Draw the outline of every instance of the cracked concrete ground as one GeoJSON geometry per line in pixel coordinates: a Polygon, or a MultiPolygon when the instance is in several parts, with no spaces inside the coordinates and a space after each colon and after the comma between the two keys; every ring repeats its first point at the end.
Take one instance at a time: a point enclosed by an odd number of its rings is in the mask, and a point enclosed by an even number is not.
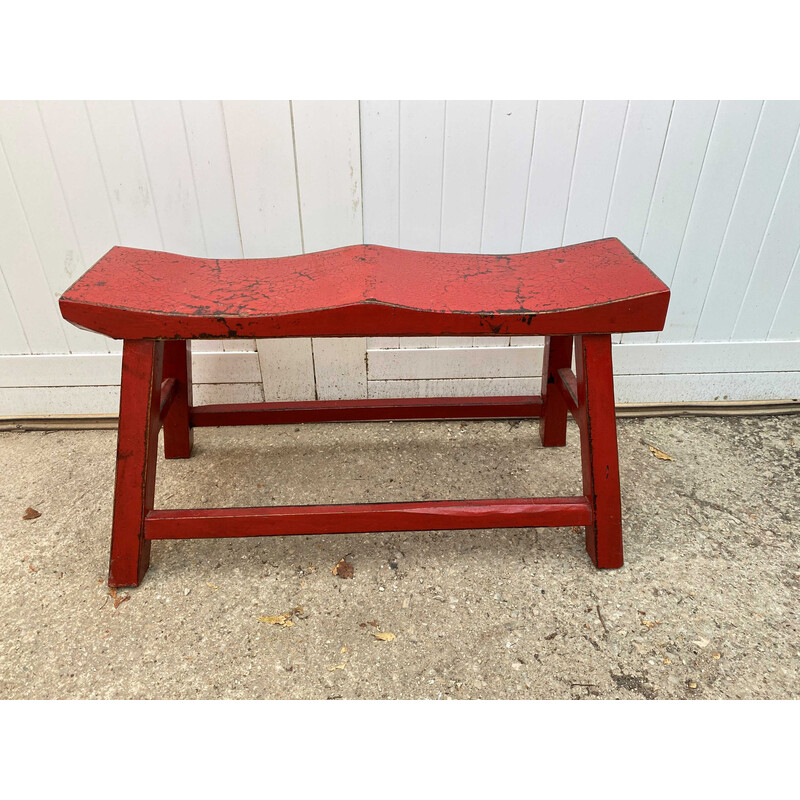
{"type": "MultiPolygon", "coordinates": [[[[141,587],[118,592],[118,607],[106,588],[116,434],[111,431],[0,434],[0,698],[800,698],[800,457],[800,416],[620,419],[619,430],[626,565],[617,571],[595,571],[584,551],[582,530],[566,528],[280,537],[153,543],[151,567],[141,587]],[[355,568],[352,579],[337,578],[331,570],[343,556],[355,568]],[[281,627],[258,619],[291,612],[293,625],[281,627]],[[666,451],[675,461],[657,460],[646,445],[666,451]],[[22,520],[28,506],[42,513],[36,520],[22,520]],[[396,635],[390,642],[374,637],[380,631],[396,635]]],[[[253,505],[577,494],[580,490],[577,428],[570,424],[567,449],[542,449],[536,421],[339,424],[197,430],[192,460],[159,462],[157,507],[253,505]]]]}

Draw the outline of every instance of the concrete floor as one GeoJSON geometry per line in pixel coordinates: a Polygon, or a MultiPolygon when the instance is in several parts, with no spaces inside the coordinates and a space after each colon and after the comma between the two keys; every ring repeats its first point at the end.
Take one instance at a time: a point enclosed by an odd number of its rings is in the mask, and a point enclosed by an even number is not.
{"type": "MultiPolygon", "coordinates": [[[[582,529],[535,529],[292,537],[153,543],[151,568],[140,588],[119,592],[117,608],[105,585],[113,492],[115,431],[0,433],[0,698],[800,698],[800,457],[800,416],[737,418],[631,419],[618,422],[627,566],[617,571],[595,571],[584,551],[582,529]],[[331,569],[344,556],[355,568],[351,580],[335,576],[331,569]],[[291,612],[293,625],[281,627],[258,619],[291,612]],[[670,454],[674,462],[654,458],[648,443],[670,454]],[[29,505],[42,513],[36,520],[21,519],[29,505]],[[393,632],[391,642],[373,636],[393,632]]],[[[198,430],[192,460],[159,462],[158,507],[277,504],[573,494],[580,492],[577,429],[571,424],[567,449],[541,449],[535,422],[438,422],[311,425],[198,430]]]]}

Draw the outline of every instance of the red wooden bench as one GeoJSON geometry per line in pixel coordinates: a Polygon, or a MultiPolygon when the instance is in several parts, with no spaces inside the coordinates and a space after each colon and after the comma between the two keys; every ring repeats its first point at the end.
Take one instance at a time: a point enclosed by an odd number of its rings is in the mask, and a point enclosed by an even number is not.
{"type": "Polygon", "coordinates": [[[617,568],[623,564],[620,494],[611,353],[611,333],[661,330],[669,301],[669,289],[617,239],[605,239],[547,251],[510,255],[439,254],[363,245],[285,258],[217,260],[120,247],[113,248],[59,299],[64,318],[77,325],[124,341],[109,586],[137,586],[148,568],[151,540],[268,535],[549,526],[585,526],[587,550],[597,568],[617,568]],[[204,509],[154,509],[157,440],[163,424],[165,458],[189,458],[195,427],[334,421],[539,418],[543,446],[564,446],[568,411],[580,425],[584,495],[573,497],[433,501],[396,503],[204,509]],[[193,406],[189,339],[215,338],[546,335],[541,396],[289,402],[193,406]],[[576,370],[571,368],[574,341],[576,370]]]}

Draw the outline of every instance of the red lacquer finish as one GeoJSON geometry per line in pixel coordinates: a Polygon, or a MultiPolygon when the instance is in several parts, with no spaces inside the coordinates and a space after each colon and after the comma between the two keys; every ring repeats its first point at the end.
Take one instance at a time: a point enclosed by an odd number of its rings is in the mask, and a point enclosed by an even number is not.
{"type": "Polygon", "coordinates": [[[543,403],[538,396],[492,397],[374,399],[205,405],[192,409],[190,419],[193,427],[214,427],[243,425],[296,424],[306,422],[347,422],[456,419],[461,420],[490,419],[522,419],[539,417],[543,403]]]}
{"type": "Polygon", "coordinates": [[[670,290],[617,239],[605,239],[552,250],[512,255],[433,254],[364,244],[285,258],[214,260],[120,247],[113,248],[60,298],[62,316],[78,325],[117,338],[209,338],[252,337],[567,334],[662,329],[670,290]]]}
{"type": "Polygon", "coordinates": [[[153,539],[218,538],[298,534],[318,534],[437,530],[542,526],[553,527],[590,524],[592,519],[591,505],[585,498],[531,498],[527,499],[435,501],[341,505],[159,510],[149,513],[145,522],[146,538],[153,539]]]}
{"type": "Polygon", "coordinates": [[[576,353],[578,409],[577,418],[581,431],[581,447],[584,494],[592,507],[594,522],[586,527],[586,549],[596,566],[602,568],[617,568],[623,565],[620,488],[610,335],[588,335],[576,337],[575,347],[576,353]]]}
{"type": "Polygon", "coordinates": [[[160,424],[161,384],[163,346],[160,342],[129,340],[123,345],[122,376],[113,521],[109,576],[109,585],[113,587],[138,585],[149,565],[150,543],[144,537],[144,518],[153,509],[158,438],[160,424]]]}
{"type": "Polygon", "coordinates": [[[164,454],[166,459],[179,458],[190,458],[193,444],[193,431],[190,425],[190,416],[192,404],[191,369],[191,355],[188,341],[178,340],[164,342],[163,376],[174,381],[174,396],[167,414],[164,419],[164,454]]]}
{"type": "Polygon", "coordinates": [[[571,366],[573,336],[547,336],[545,342],[542,381],[543,412],[540,421],[540,437],[544,447],[562,446],[566,444],[567,406],[557,383],[559,370],[571,366]]]}
{"type": "Polygon", "coordinates": [[[80,326],[124,340],[116,480],[109,585],[137,586],[148,567],[151,540],[267,535],[585,525],[587,551],[598,568],[616,568],[623,564],[620,493],[610,333],[662,329],[669,297],[669,289],[615,238],[551,250],[506,256],[423,253],[366,245],[286,258],[249,260],[210,260],[115,247],[60,298],[63,317],[80,326]],[[166,458],[189,458],[194,427],[339,421],[466,419],[521,419],[539,417],[543,446],[565,445],[567,413],[573,414],[580,427],[583,497],[459,500],[349,505],[153,510],[158,432],[163,423],[166,458]],[[192,406],[190,340],[196,338],[319,336],[494,335],[546,334],[541,397],[375,399],[192,406]],[[577,368],[571,369],[573,344],[577,368]]]}

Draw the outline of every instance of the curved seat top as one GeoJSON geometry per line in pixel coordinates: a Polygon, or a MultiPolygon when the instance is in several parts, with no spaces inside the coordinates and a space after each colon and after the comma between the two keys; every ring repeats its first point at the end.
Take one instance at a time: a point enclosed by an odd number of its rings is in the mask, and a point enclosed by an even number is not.
{"type": "Polygon", "coordinates": [[[669,288],[617,239],[610,238],[545,251],[508,255],[484,255],[420,252],[373,245],[359,245],[290,257],[216,260],[122,247],[114,247],[61,296],[60,305],[64,318],[81,327],[121,339],[144,339],[314,336],[501,335],[608,333],[662,329],[669,298],[669,288]]]}

